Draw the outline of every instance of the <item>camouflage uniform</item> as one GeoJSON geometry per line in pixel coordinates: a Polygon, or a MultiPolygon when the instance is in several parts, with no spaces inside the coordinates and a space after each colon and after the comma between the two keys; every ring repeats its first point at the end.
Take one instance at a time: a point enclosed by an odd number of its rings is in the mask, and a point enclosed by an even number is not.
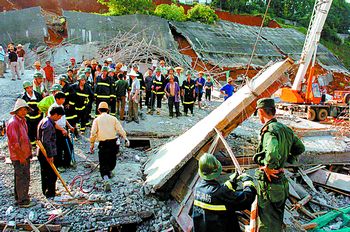
{"type": "Polygon", "coordinates": [[[289,194],[289,188],[288,181],[283,173],[283,169],[286,162],[293,163],[297,161],[297,156],[304,152],[305,148],[303,144],[291,129],[279,122],[274,118],[265,124],[260,133],[261,139],[256,153],[254,157],[254,161],[261,166],[266,166],[271,169],[278,170],[277,178],[272,178],[271,183],[268,179],[264,171],[257,169],[256,176],[258,180],[258,209],[259,219],[258,223],[260,232],[278,232],[282,231],[284,208],[286,200],[289,194]]]}

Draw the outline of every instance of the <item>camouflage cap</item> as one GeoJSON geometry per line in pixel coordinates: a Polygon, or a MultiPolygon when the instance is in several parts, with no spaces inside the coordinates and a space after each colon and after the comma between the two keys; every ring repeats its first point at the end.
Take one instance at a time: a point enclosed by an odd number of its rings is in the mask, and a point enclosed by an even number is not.
{"type": "Polygon", "coordinates": [[[32,82],[30,81],[24,81],[23,84],[23,88],[26,89],[28,87],[33,86],[32,82]]]}
{"type": "Polygon", "coordinates": [[[103,73],[103,71],[107,71],[108,73],[108,67],[107,66],[103,66],[101,70],[103,73]]]}
{"type": "Polygon", "coordinates": [[[274,99],[270,98],[261,98],[263,99],[259,99],[257,102],[257,106],[256,109],[265,108],[275,108],[275,103],[274,99]]]}
{"type": "Polygon", "coordinates": [[[186,75],[192,75],[192,72],[189,70],[187,70],[186,73],[186,75]]]}
{"type": "Polygon", "coordinates": [[[77,81],[79,81],[83,79],[86,80],[87,79],[85,74],[81,74],[77,77],[77,81]]]}
{"type": "Polygon", "coordinates": [[[91,73],[91,68],[87,67],[88,68],[85,68],[84,72],[87,73],[91,73]]]}
{"type": "Polygon", "coordinates": [[[161,68],[159,67],[158,66],[155,70],[155,72],[161,72],[161,68]]]}
{"type": "Polygon", "coordinates": [[[58,79],[61,81],[63,81],[67,82],[68,78],[69,77],[65,74],[61,74],[58,79]]]}

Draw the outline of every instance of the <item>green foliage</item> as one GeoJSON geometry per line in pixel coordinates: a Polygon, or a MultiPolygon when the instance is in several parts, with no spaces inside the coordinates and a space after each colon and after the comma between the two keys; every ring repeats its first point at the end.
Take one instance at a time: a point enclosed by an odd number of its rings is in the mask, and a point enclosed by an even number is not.
{"type": "Polygon", "coordinates": [[[208,24],[211,24],[218,20],[218,17],[215,12],[211,7],[204,5],[200,4],[196,4],[196,5],[189,10],[188,9],[187,16],[190,21],[197,21],[208,24]]]}
{"type": "Polygon", "coordinates": [[[153,13],[155,6],[152,0],[96,0],[100,3],[107,6],[109,9],[108,15],[119,15],[134,14],[138,13],[143,14],[148,14],[153,13]]]}
{"type": "Polygon", "coordinates": [[[185,21],[186,19],[186,17],[184,9],[182,6],[178,6],[175,4],[170,5],[166,4],[162,4],[157,6],[154,12],[154,14],[160,17],[164,18],[168,20],[177,21],[185,21]]]}
{"type": "Polygon", "coordinates": [[[336,44],[331,41],[328,41],[323,39],[322,41],[321,39],[321,43],[325,46],[334,54],[339,58],[347,69],[350,69],[350,56],[348,55],[348,51],[350,51],[350,41],[349,39],[345,40],[345,41],[343,44],[339,45],[336,44]]]}

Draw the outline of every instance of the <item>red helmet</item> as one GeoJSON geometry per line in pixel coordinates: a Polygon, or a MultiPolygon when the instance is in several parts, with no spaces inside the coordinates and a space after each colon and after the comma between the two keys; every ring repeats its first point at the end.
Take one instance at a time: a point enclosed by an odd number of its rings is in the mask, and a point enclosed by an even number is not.
{"type": "Polygon", "coordinates": [[[70,60],[74,60],[75,62],[75,58],[73,57],[71,57],[70,60]]]}

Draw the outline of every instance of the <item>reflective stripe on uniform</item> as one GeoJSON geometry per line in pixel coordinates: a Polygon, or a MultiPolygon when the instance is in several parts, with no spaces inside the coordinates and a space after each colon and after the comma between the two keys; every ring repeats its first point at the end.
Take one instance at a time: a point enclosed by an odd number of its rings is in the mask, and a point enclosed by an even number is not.
{"type": "Polygon", "coordinates": [[[80,128],[80,131],[85,131],[86,128],[84,127],[85,128],[80,128]]]}
{"type": "Polygon", "coordinates": [[[192,102],[183,102],[183,104],[194,104],[194,101],[190,101],[192,102]]]}
{"type": "Polygon", "coordinates": [[[249,186],[254,187],[255,185],[253,181],[249,180],[250,181],[246,181],[243,183],[243,187],[245,187],[249,186]]]}
{"type": "Polygon", "coordinates": [[[36,145],[36,141],[32,141],[34,142],[30,142],[31,145],[36,145]]]}
{"type": "Polygon", "coordinates": [[[214,205],[206,203],[196,200],[194,201],[194,205],[204,209],[215,211],[226,211],[226,206],[224,205],[214,205]]]}
{"type": "Polygon", "coordinates": [[[194,85],[190,86],[183,86],[187,89],[193,89],[194,87],[194,85]]]}
{"type": "Polygon", "coordinates": [[[112,97],[116,98],[116,95],[110,95],[110,97],[112,97]]]}
{"type": "Polygon", "coordinates": [[[164,83],[155,81],[153,83],[161,85],[164,83]]]}
{"type": "Polygon", "coordinates": [[[79,107],[75,107],[76,110],[80,111],[85,109],[87,107],[85,106],[84,106],[80,108],[79,107]]]}
{"type": "Polygon", "coordinates": [[[69,105],[75,105],[75,102],[73,102],[69,101],[69,103],[68,101],[69,105]]]}
{"type": "Polygon", "coordinates": [[[229,181],[227,181],[223,184],[226,184],[224,185],[228,187],[227,188],[235,192],[235,189],[233,187],[231,182],[229,181]]]}
{"type": "Polygon", "coordinates": [[[89,95],[87,94],[85,94],[77,92],[76,94],[79,96],[85,97],[89,97],[89,95]]]}
{"type": "Polygon", "coordinates": [[[110,84],[102,82],[98,82],[97,85],[101,85],[110,87],[110,84]]]}
{"type": "Polygon", "coordinates": [[[151,91],[155,94],[164,94],[166,92],[161,92],[151,91]]]}
{"type": "Polygon", "coordinates": [[[77,118],[77,115],[73,115],[71,116],[66,116],[66,119],[69,120],[76,118],[77,118]]]}
{"type": "Polygon", "coordinates": [[[26,115],[27,118],[30,119],[37,119],[41,117],[43,115],[40,114],[35,116],[26,115]]]}
{"type": "Polygon", "coordinates": [[[110,95],[98,95],[95,97],[100,98],[110,98],[110,95]]]}
{"type": "Polygon", "coordinates": [[[36,105],[40,102],[27,102],[28,105],[36,105]]]}
{"type": "Polygon", "coordinates": [[[64,93],[67,97],[69,94],[69,92],[64,93]]]}

